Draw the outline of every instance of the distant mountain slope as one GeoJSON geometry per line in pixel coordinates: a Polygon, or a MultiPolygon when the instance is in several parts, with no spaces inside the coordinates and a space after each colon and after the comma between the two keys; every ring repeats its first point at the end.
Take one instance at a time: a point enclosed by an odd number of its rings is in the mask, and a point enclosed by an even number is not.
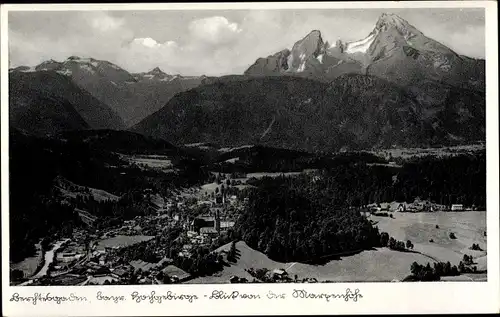
{"type": "Polygon", "coordinates": [[[388,81],[371,76],[349,74],[340,76],[329,84],[296,77],[263,77],[233,81],[221,81],[199,87],[177,95],[163,108],[133,127],[132,131],[166,139],[178,144],[202,142],[208,142],[228,146],[236,146],[248,144],[259,144],[276,147],[314,151],[327,151],[345,149],[366,149],[397,146],[425,146],[466,142],[484,139],[484,96],[477,92],[455,88],[434,83],[429,88],[423,84],[411,90],[400,87],[388,81]],[[431,88],[445,93],[435,97],[431,88]]]}
{"type": "Polygon", "coordinates": [[[9,72],[9,107],[11,123],[14,127],[30,132],[39,133],[54,133],[66,130],[74,130],[91,128],[96,129],[106,128],[119,129],[124,128],[123,121],[109,107],[103,104],[87,92],[76,85],[67,77],[52,71],[37,71],[33,72],[9,72]]]}
{"type": "Polygon", "coordinates": [[[244,72],[246,76],[292,75],[328,81],[347,73],[373,75],[403,85],[416,85],[422,80],[431,80],[459,87],[484,91],[485,83],[485,61],[474,59],[459,55],[442,44],[426,36],[399,16],[392,14],[382,14],[378,20],[373,30],[366,38],[359,41],[345,43],[339,40],[333,45],[323,41],[320,31],[314,30],[302,39],[294,44],[291,50],[286,49],[265,58],[260,58],[244,72]]]}
{"type": "Polygon", "coordinates": [[[10,76],[9,85],[9,119],[10,127],[39,135],[51,134],[63,130],[71,130],[86,129],[90,127],[87,123],[68,100],[54,95],[49,92],[45,93],[39,90],[40,86],[30,86],[24,75],[10,76]]]}
{"type": "Polygon", "coordinates": [[[62,62],[52,60],[46,61],[33,68],[21,66],[11,70],[13,72],[55,71],[68,77],[80,87],[86,90],[96,98],[113,109],[122,119],[127,126],[133,125],[160,108],[175,94],[195,87],[201,84],[208,77],[202,76],[191,76],[169,75],[157,68],[148,72],[132,74],[111,62],[89,58],[84,58],[76,56],[72,56],[62,62]]]}
{"type": "Polygon", "coordinates": [[[183,154],[182,150],[176,147],[164,140],[158,139],[127,131],[103,130],[94,131],[93,129],[86,131],[67,131],[59,133],[55,136],[58,140],[64,143],[75,144],[81,144],[94,150],[110,152],[117,152],[125,154],[146,154],[150,153],[159,154],[174,154],[178,155],[183,154]]]}

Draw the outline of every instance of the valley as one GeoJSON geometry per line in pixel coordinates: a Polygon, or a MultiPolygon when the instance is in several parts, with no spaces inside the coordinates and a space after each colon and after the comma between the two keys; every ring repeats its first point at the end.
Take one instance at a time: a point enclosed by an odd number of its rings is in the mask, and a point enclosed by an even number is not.
{"type": "MultiPolygon", "coordinates": [[[[67,216],[72,214],[71,223],[66,222],[67,230],[49,229],[50,236],[28,232],[34,242],[42,238],[43,258],[36,273],[20,264],[13,264],[13,283],[25,285],[61,285],[194,283],[265,282],[305,281],[310,282],[373,281],[401,281],[411,274],[410,267],[414,261],[423,264],[441,261],[458,265],[464,254],[472,255],[478,276],[486,271],[485,212],[477,211],[483,199],[475,200],[478,190],[454,189],[453,199],[464,202],[464,208],[471,211],[451,212],[448,200],[441,206],[438,201],[418,202],[418,191],[403,199],[382,179],[398,175],[399,181],[394,188],[414,190],[403,179],[418,180],[414,175],[406,176],[418,155],[401,158],[402,165],[395,167],[387,162],[384,153],[374,155],[367,152],[340,153],[330,156],[250,145],[229,149],[216,149],[216,157],[190,154],[154,139],[148,139],[128,133],[82,132],[78,138],[75,132],[65,136],[62,144],[56,139],[45,145],[48,149],[63,145],[69,149],[84,140],[87,147],[70,157],[61,156],[60,160],[69,166],[81,165],[86,159],[98,155],[99,180],[71,169],[55,177],[47,194],[67,216]],[[258,215],[257,222],[251,219],[253,212],[264,212],[268,208],[285,208],[279,196],[266,198],[258,192],[284,182],[299,188],[326,188],[325,194],[335,198],[333,206],[324,205],[334,216],[339,210],[366,224],[371,223],[376,230],[365,233],[372,236],[360,245],[337,245],[338,251],[322,251],[316,245],[309,252],[299,246],[291,247],[308,253],[304,259],[299,254],[291,255],[254,241],[252,226],[266,220],[258,215]],[[394,250],[378,243],[380,232],[386,232],[397,240],[411,240],[413,244],[410,251],[394,250]],[[370,180],[353,176],[375,170],[387,176],[370,180]],[[118,140],[137,138],[135,146],[120,147],[118,140]],[[354,180],[362,181],[366,189],[359,191],[353,190],[354,180]],[[391,191],[396,202],[373,204],[373,200],[391,199],[391,191]],[[248,272],[259,269],[268,275],[258,278],[248,272]],[[477,243],[482,251],[469,250],[470,245],[477,243]],[[452,229],[458,240],[451,240],[447,235],[452,229]],[[185,183],[186,172],[192,175],[190,184],[185,183]],[[170,270],[177,270],[167,279],[164,274],[170,270]],[[269,201],[260,206],[267,199],[276,199],[276,207],[269,201]],[[352,183],[347,187],[342,186],[349,178],[352,183]],[[400,205],[405,205],[406,212],[400,212],[400,205]],[[105,144],[114,144],[113,148],[101,147],[105,144]],[[174,183],[163,181],[168,176],[174,183]],[[268,152],[281,154],[269,157],[268,152]],[[117,179],[110,183],[105,178],[117,179]],[[235,155],[237,160],[227,160],[235,155]],[[193,165],[192,160],[202,160],[193,165]],[[233,243],[236,251],[230,251],[233,243]],[[385,212],[392,216],[381,216],[385,212]]],[[[436,151],[446,155],[437,157],[435,150],[400,149],[404,153],[423,153],[424,164],[452,164],[455,172],[470,158],[480,159],[485,148],[477,147],[456,147],[436,151]]],[[[460,177],[459,182],[465,184],[475,181],[482,172],[449,174],[445,171],[443,182],[449,177],[460,177]]],[[[16,140],[14,154],[31,138],[12,135],[12,140],[16,140]]],[[[339,226],[327,215],[318,214],[327,226],[339,226]]],[[[215,148],[201,144],[193,146],[212,154],[215,148]]],[[[422,172],[424,185],[427,176],[433,173],[432,169],[422,172]]],[[[328,241],[327,237],[319,236],[314,245],[328,241]]],[[[55,159],[38,153],[41,162],[55,159]]],[[[13,201],[12,210],[19,210],[18,201],[13,201]]],[[[306,228],[294,227],[295,235],[306,228]]],[[[440,187],[440,197],[449,196],[440,187]]],[[[310,225],[290,222],[287,226],[310,225]]],[[[52,221],[59,221],[60,215],[55,214],[52,221]]],[[[304,203],[305,213],[310,203],[304,203]]],[[[316,229],[322,236],[324,229],[316,229]]]]}

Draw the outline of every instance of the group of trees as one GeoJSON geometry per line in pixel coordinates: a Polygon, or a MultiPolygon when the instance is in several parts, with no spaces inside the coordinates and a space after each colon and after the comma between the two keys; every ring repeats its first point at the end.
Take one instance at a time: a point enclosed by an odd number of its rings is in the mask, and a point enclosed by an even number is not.
{"type": "Polygon", "coordinates": [[[474,244],[474,242],[470,248],[472,250],[482,251],[482,248],[478,245],[480,244],[474,244]]]}
{"type": "Polygon", "coordinates": [[[405,243],[402,241],[398,241],[391,237],[389,241],[388,247],[393,250],[401,251],[405,251],[406,249],[405,243]]]}
{"type": "Polygon", "coordinates": [[[124,263],[128,263],[134,260],[140,260],[152,263],[158,263],[161,259],[156,252],[157,248],[156,242],[144,241],[131,246],[126,247],[119,250],[117,256],[121,258],[124,263]]]}
{"type": "Polygon", "coordinates": [[[189,273],[194,277],[211,275],[217,272],[222,270],[224,266],[224,261],[222,255],[219,253],[214,252],[210,252],[208,248],[203,246],[197,246],[191,250],[191,257],[182,257],[174,256],[174,264],[189,273]]]}
{"type": "Polygon", "coordinates": [[[473,257],[470,255],[464,254],[463,259],[464,260],[460,261],[458,268],[461,273],[476,273],[477,271],[477,266],[472,266],[474,263],[473,257]]]}
{"type": "MultiPolygon", "coordinates": [[[[313,188],[326,188],[334,205],[339,206],[365,206],[371,203],[397,201],[413,202],[418,197],[445,205],[460,203],[469,206],[474,205],[478,208],[483,208],[486,204],[486,176],[485,152],[481,152],[473,154],[463,154],[450,157],[438,157],[430,156],[408,160],[399,167],[395,166],[368,163],[355,156],[343,159],[337,158],[321,168],[320,177],[315,180],[316,186],[313,188]]],[[[257,180],[251,184],[257,187],[264,180],[257,180]]]]}
{"type": "Polygon", "coordinates": [[[142,192],[139,187],[138,189],[132,189],[123,194],[119,200],[97,200],[92,196],[77,195],[75,199],[71,203],[76,207],[82,209],[97,217],[102,219],[111,218],[116,218],[122,220],[126,220],[131,219],[137,216],[143,216],[150,213],[150,208],[147,199],[145,199],[142,192]]]}
{"type": "Polygon", "coordinates": [[[477,273],[477,266],[471,266],[473,263],[473,257],[465,254],[462,262],[461,260],[457,268],[456,264],[452,266],[450,262],[438,262],[434,263],[433,268],[428,262],[426,266],[414,262],[411,266],[411,275],[405,280],[424,281],[433,281],[440,280],[440,277],[447,276],[457,276],[464,273],[477,273]]]}
{"type": "Polygon", "coordinates": [[[470,255],[464,254],[463,259],[464,266],[465,265],[469,265],[473,264],[473,257],[470,255]]]}
{"type": "Polygon", "coordinates": [[[324,258],[348,252],[353,252],[378,246],[380,241],[378,229],[373,227],[371,223],[356,210],[334,205],[326,187],[314,187],[306,178],[293,178],[279,177],[277,178],[263,178],[259,187],[250,193],[248,209],[238,219],[235,225],[235,229],[243,240],[251,247],[267,254],[271,259],[286,262],[292,261],[311,262],[320,261],[324,258]]]}
{"type": "Polygon", "coordinates": [[[410,269],[411,271],[411,275],[407,280],[428,281],[435,281],[440,280],[440,277],[445,276],[456,276],[460,274],[459,270],[455,264],[453,267],[449,261],[445,263],[443,262],[436,262],[432,268],[429,262],[425,265],[418,264],[417,262],[413,262],[410,269]]]}
{"type": "Polygon", "coordinates": [[[314,169],[329,168],[348,163],[387,163],[384,159],[368,152],[348,152],[338,153],[334,155],[327,153],[311,153],[303,151],[269,147],[259,145],[251,147],[243,148],[224,153],[217,158],[218,163],[212,167],[224,173],[230,173],[233,175],[264,171],[271,172],[282,172],[301,171],[305,169],[314,169]],[[225,161],[237,157],[238,160],[230,163],[225,161]]]}
{"type": "Polygon", "coordinates": [[[246,272],[250,274],[253,277],[263,282],[272,282],[272,279],[269,278],[269,270],[266,268],[261,268],[257,269],[251,268],[250,269],[246,269],[246,272]]]}
{"type": "Polygon", "coordinates": [[[237,256],[236,249],[236,243],[234,240],[231,244],[230,248],[227,254],[227,258],[228,262],[235,262],[236,260],[236,254],[237,256]]]}
{"type": "Polygon", "coordinates": [[[402,241],[395,240],[393,237],[389,237],[389,236],[386,232],[382,232],[380,236],[380,246],[389,248],[392,250],[401,251],[405,251],[408,249],[413,249],[414,245],[413,244],[410,240],[407,240],[406,244],[402,241]]]}

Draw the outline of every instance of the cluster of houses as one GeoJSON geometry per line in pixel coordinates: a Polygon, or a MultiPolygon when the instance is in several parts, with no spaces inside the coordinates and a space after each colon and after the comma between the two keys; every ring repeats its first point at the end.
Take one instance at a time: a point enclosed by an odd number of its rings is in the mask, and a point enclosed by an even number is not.
{"type": "MultiPolygon", "coordinates": [[[[94,284],[127,284],[133,278],[135,278],[134,283],[141,284],[154,284],[174,283],[182,282],[190,278],[190,275],[174,265],[173,260],[167,257],[163,257],[160,261],[153,263],[140,260],[135,260],[127,262],[116,256],[116,252],[120,247],[116,246],[112,247],[94,248],[87,253],[81,246],[73,241],[66,245],[62,251],[57,253],[56,258],[57,265],[50,277],[78,276],[82,276],[87,278],[83,284],[79,279],[79,285],[94,284]],[[61,263],[68,265],[64,268],[61,263]]],[[[72,285],[74,284],[67,284],[76,279],[66,279],[65,285],[72,285]]]]}
{"type": "Polygon", "coordinates": [[[424,212],[447,211],[465,211],[474,210],[474,208],[465,208],[463,204],[453,204],[449,206],[433,203],[427,200],[422,200],[417,198],[411,203],[402,202],[380,203],[376,204],[374,203],[367,206],[371,213],[396,212],[424,212]]]}
{"type": "Polygon", "coordinates": [[[73,271],[83,275],[89,276],[88,284],[104,284],[108,283],[127,284],[134,278],[134,284],[155,284],[178,283],[188,280],[191,276],[186,272],[174,265],[172,259],[165,257],[156,263],[152,263],[140,260],[134,260],[127,263],[119,263],[122,261],[110,261],[106,263],[97,263],[93,260],[77,265],[73,271]]]}
{"type": "MultiPolygon", "coordinates": [[[[95,235],[91,240],[107,239],[118,235],[129,236],[139,235],[148,236],[155,236],[160,232],[167,230],[172,226],[181,224],[185,231],[182,237],[184,245],[178,256],[189,257],[194,246],[209,245],[222,234],[234,226],[235,222],[227,212],[227,208],[238,204],[237,197],[218,194],[210,197],[192,202],[179,196],[173,199],[166,199],[159,195],[146,190],[150,214],[125,221],[119,226],[106,229],[106,232],[99,233],[99,229],[95,230],[95,235]],[[193,217],[189,217],[189,209],[193,210],[198,207],[205,207],[206,213],[193,217]]],[[[127,262],[115,255],[120,246],[98,248],[94,246],[85,245],[86,238],[74,236],[72,240],[57,252],[53,269],[57,274],[51,276],[64,276],[70,274],[75,274],[88,278],[84,283],[91,284],[108,284],[128,282],[133,278],[135,283],[142,284],[158,284],[183,282],[190,278],[190,275],[179,268],[173,265],[173,260],[169,258],[172,254],[157,253],[163,259],[156,264],[138,260],[127,262]]],[[[78,210],[80,217],[87,222],[90,227],[95,223],[95,217],[84,210],[78,210]]]]}

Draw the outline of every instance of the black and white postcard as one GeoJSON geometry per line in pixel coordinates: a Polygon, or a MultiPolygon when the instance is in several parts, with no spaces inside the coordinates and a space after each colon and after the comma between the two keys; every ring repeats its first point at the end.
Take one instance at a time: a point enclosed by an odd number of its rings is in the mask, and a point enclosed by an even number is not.
{"type": "Polygon", "coordinates": [[[184,315],[493,312],[499,311],[498,94],[497,12],[494,1],[444,2],[426,2],[130,4],[114,5],[3,5],[2,10],[2,239],[3,304],[5,315],[184,315]]]}

